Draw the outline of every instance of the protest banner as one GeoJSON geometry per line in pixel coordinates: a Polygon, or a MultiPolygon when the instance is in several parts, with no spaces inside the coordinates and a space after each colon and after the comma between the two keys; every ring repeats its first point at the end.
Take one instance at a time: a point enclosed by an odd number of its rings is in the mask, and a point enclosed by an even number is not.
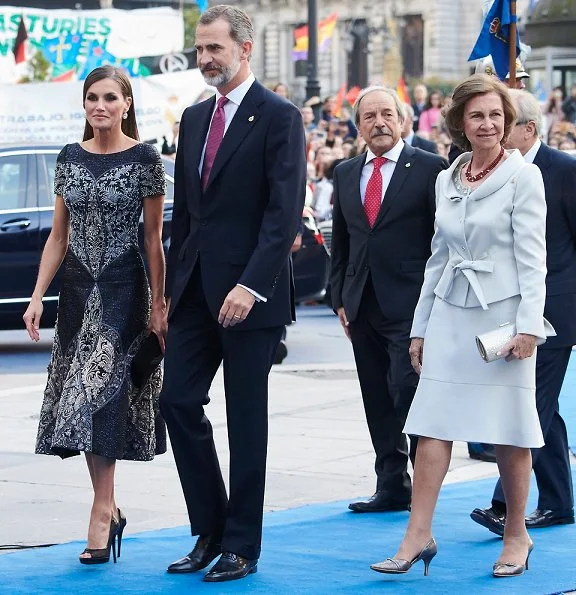
{"type": "Polygon", "coordinates": [[[184,28],[181,12],[170,8],[154,8],[130,10],[111,9],[89,10],[41,9],[4,6],[0,8],[0,82],[14,82],[14,59],[13,49],[22,20],[27,36],[28,53],[42,51],[47,59],[60,70],[73,69],[78,70],[83,67],[95,46],[117,60],[128,60],[146,56],[168,54],[183,50],[184,28]]]}
{"type": "MultiPolygon", "coordinates": [[[[80,141],[83,133],[85,118],[82,102],[82,81],[59,83],[33,83],[18,85],[0,84],[0,138],[2,143],[15,143],[19,144],[47,142],[61,144],[80,141]]],[[[171,132],[171,127],[186,106],[195,103],[207,89],[199,69],[132,79],[137,118],[141,140],[160,139],[171,132]]]]}

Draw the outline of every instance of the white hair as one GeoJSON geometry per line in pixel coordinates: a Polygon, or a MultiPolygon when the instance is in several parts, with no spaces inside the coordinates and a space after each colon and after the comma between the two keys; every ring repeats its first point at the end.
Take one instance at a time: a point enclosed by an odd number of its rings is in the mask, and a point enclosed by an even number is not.
{"type": "Polygon", "coordinates": [[[393,99],[398,116],[400,121],[403,122],[405,118],[402,103],[397,94],[393,89],[379,85],[373,85],[375,86],[370,86],[361,90],[354,105],[354,113],[356,126],[358,126],[360,119],[360,108],[361,100],[367,95],[373,92],[383,92],[388,95],[393,99]]]}
{"type": "Polygon", "coordinates": [[[540,139],[543,132],[543,121],[541,108],[536,98],[527,91],[516,89],[509,89],[509,92],[515,104],[517,115],[517,123],[527,123],[531,121],[535,122],[536,134],[540,139]]]}
{"type": "Polygon", "coordinates": [[[403,102],[405,103],[402,103],[403,113],[404,111],[404,117],[413,120],[415,115],[413,107],[408,103],[403,102]]]}

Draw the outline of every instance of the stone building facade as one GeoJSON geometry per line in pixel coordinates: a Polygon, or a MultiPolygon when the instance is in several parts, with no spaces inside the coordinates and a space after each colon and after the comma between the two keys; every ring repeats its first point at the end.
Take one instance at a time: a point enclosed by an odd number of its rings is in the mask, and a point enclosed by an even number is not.
{"type": "MultiPolygon", "coordinates": [[[[403,74],[408,81],[425,80],[456,82],[469,74],[474,66],[466,61],[481,28],[484,0],[317,0],[319,21],[334,12],[338,14],[338,22],[329,51],[319,53],[319,75],[322,96],[334,93],[345,83],[349,86],[382,83],[395,86],[403,74]]],[[[293,100],[299,102],[305,98],[306,63],[293,63],[291,56],[294,29],[307,22],[307,0],[236,0],[235,4],[243,7],[252,16],[256,30],[256,45],[252,67],[258,77],[266,83],[285,82],[290,86],[293,100]]]]}

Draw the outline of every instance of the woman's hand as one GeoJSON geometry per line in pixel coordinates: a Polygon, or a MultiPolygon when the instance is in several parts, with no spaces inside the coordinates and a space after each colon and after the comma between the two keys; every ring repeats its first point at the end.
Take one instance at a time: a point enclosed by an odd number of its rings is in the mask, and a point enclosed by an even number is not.
{"type": "Polygon", "coordinates": [[[409,349],[409,353],[412,366],[417,374],[419,375],[421,374],[423,358],[423,352],[424,338],[413,338],[410,345],[409,349]]]}
{"type": "Polygon", "coordinates": [[[165,340],[167,332],[167,313],[166,304],[164,303],[157,306],[152,306],[148,328],[152,332],[156,334],[159,340],[163,354],[165,351],[165,340]]]}
{"type": "Polygon", "coordinates": [[[42,300],[37,298],[32,298],[26,311],[23,317],[27,331],[31,339],[36,342],[40,341],[39,330],[40,322],[43,311],[43,307],[42,300]]]}
{"type": "Polygon", "coordinates": [[[508,361],[519,360],[528,358],[532,356],[536,347],[536,343],[537,337],[533,335],[519,333],[512,340],[505,345],[497,355],[506,354],[505,358],[508,361]]]}

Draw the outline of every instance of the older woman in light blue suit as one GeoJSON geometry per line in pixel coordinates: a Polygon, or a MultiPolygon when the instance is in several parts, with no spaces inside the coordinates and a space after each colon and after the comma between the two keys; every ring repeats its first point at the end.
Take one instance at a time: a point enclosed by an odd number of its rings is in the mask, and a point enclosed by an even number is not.
{"type": "Polygon", "coordinates": [[[378,572],[397,574],[407,572],[419,559],[425,562],[425,575],[437,549],[432,533],[432,517],[442,482],[448,470],[453,440],[495,443],[496,453],[507,505],[504,548],[492,571],[496,577],[522,575],[533,545],[523,524],[531,470],[531,448],[544,445],[535,403],[535,346],[554,332],[543,317],[546,269],[545,234],[546,207],[542,177],[538,168],[525,162],[518,150],[507,152],[501,147],[515,123],[515,110],[506,87],[492,76],[474,75],[457,87],[445,120],[454,142],[467,151],[436,179],[436,231],[412,328],[411,358],[420,380],[404,431],[420,437],[415,464],[411,515],[406,534],[395,556],[371,567],[378,572]],[[501,351],[507,357],[487,364],[481,359],[474,338],[507,322],[516,324],[517,334],[501,351]]]}

